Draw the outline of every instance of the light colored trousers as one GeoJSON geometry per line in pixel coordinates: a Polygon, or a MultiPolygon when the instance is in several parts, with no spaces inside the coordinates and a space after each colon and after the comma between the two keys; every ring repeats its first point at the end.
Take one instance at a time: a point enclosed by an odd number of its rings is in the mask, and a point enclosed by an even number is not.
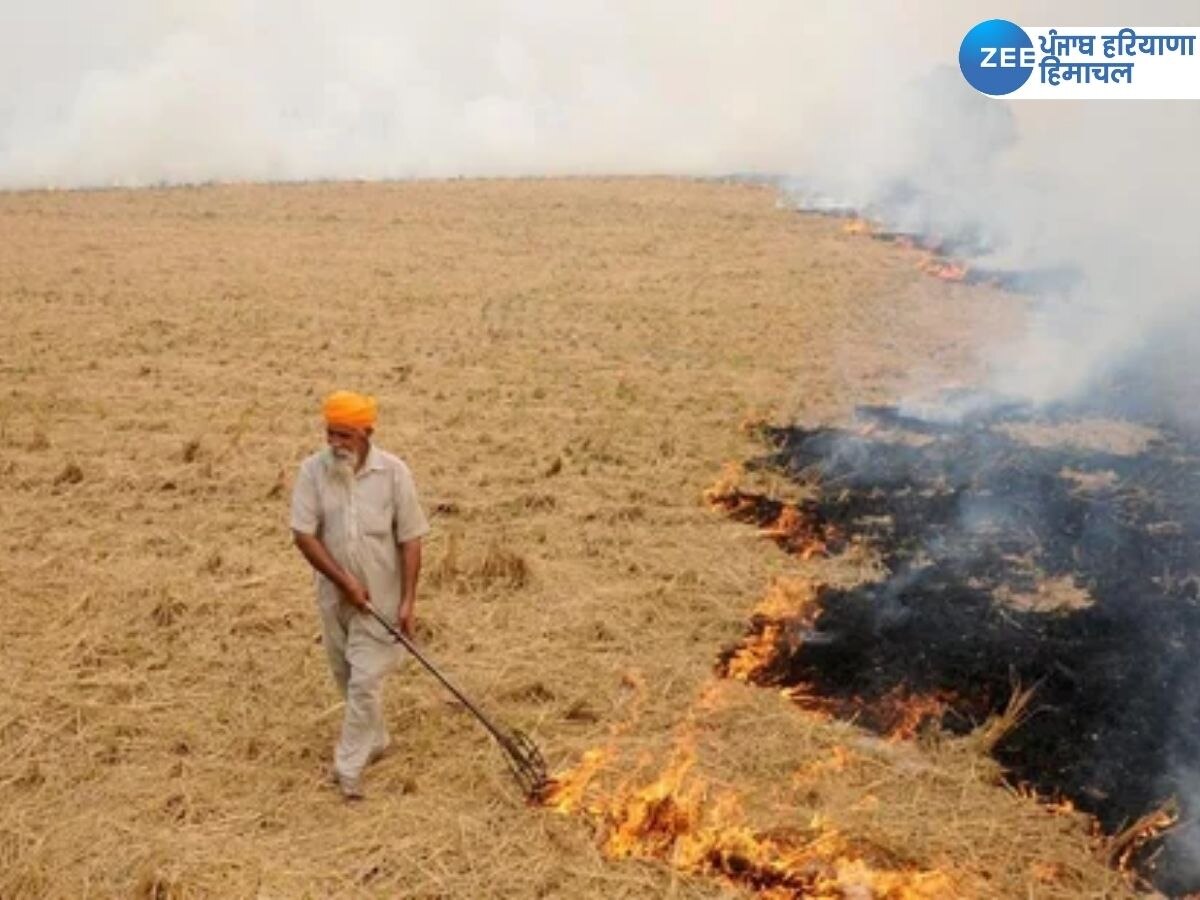
{"type": "Polygon", "coordinates": [[[323,632],[323,642],[333,678],[346,704],[340,737],[335,747],[334,768],[341,777],[359,778],[373,752],[388,747],[390,739],[383,713],[384,677],[398,665],[402,657],[401,647],[389,636],[383,641],[378,635],[379,625],[341,599],[330,602],[323,597],[318,603],[323,632]]]}

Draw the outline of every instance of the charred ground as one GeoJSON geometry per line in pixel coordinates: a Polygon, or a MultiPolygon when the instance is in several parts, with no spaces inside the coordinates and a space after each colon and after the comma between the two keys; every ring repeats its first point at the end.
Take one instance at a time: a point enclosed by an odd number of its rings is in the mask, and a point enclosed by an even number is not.
{"type": "MultiPolygon", "coordinates": [[[[1030,411],[1012,407],[947,425],[902,415],[892,407],[866,407],[859,410],[860,428],[769,428],[763,433],[775,451],[756,465],[784,472],[813,489],[815,497],[802,505],[811,533],[864,541],[880,552],[890,575],[881,581],[847,589],[822,588],[811,630],[799,624],[754,680],[776,686],[801,686],[814,703],[875,730],[890,730],[897,695],[937,698],[944,706],[943,728],[962,733],[1004,710],[1017,684],[1034,690],[1023,721],[993,749],[1012,780],[1051,797],[1064,797],[1096,816],[1106,833],[1115,833],[1173,796],[1183,801],[1182,826],[1142,851],[1137,864],[1160,887],[1172,893],[1200,890],[1200,875],[1189,862],[1188,846],[1195,840],[1188,762],[1200,758],[1200,701],[1196,693],[1195,647],[1200,641],[1200,593],[1194,566],[1200,544],[1200,516],[1196,505],[1197,446],[1184,435],[1162,430],[1137,453],[1118,453],[1059,441],[1037,446],[1013,433],[1035,422],[1030,411]],[[1067,599],[1047,595],[1046,584],[1065,586],[1067,599]]],[[[1041,418],[1034,427],[1062,428],[1088,411],[1062,409],[1041,418]]]]}

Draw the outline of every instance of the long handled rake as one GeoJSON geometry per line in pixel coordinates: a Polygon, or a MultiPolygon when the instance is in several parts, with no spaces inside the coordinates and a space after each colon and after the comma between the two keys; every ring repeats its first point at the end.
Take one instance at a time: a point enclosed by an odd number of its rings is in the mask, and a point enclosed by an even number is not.
{"type": "Polygon", "coordinates": [[[538,747],[525,733],[515,729],[505,729],[496,725],[417,648],[412,641],[390,622],[372,605],[367,604],[367,611],[436,678],[482,723],[506,755],[511,772],[528,798],[535,799],[543,792],[549,783],[546,763],[538,747]]]}

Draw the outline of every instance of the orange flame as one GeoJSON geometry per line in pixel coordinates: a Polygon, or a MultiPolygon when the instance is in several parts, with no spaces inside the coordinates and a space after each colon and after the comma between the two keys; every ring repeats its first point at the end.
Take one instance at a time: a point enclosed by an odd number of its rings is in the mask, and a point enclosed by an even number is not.
{"type": "Polygon", "coordinates": [[[614,751],[610,748],[595,748],[585,752],[577,766],[566,776],[554,777],[538,799],[541,804],[558,810],[565,813],[575,812],[581,808],[585,792],[596,776],[612,758],[614,751]]]}
{"type": "Polygon", "coordinates": [[[906,688],[898,686],[874,704],[875,709],[891,723],[887,728],[887,733],[890,740],[911,740],[916,736],[922,724],[931,720],[940,722],[948,708],[948,700],[953,698],[946,692],[936,692],[932,694],[910,694],[906,688]]]}
{"type": "Polygon", "coordinates": [[[917,268],[927,274],[946,281],[955,282],[961,282],[967,277],[969,270],[965,264],[933,254],[926,254],[917,261],[917,268]]]}
{"type": "MultiPolygon", "coordinates": [[[[608,857],[662,861],[683,872],[713,876],[753,890],[766,898],[841,898],[859,895],[898,900],[930,900],[961,895],[947,872],[896,867],[891,861],[872,859],[872,847],[853,841],[815,816],[808,827],[759,833],[747,826],[740,802],[732,791],[714,792],[708,782],[696,772],[696,756],[690,736],[678,738],[674,754],[659,776],[639,788],[625,783],[610,796],[597,798],[584,809],[601,832],[600,845],[608,857]]],[[[567,789],[547,796],[544,805],[564,813],[578,808],[565,801],[582,795],[574,789],[593,780],[595,756],[557,779],[567,789]]]]}
{"type": "Polygon", "coordinates": [[[1134,876],[1134,867],[1141,850],[1175,826],[1179,819],[1178,803],[1173,799],[1168,801],[1160,807],[1144,815],[1109,840],[1107,849],[1109,861],[1129,877],[1134,876]]]}
{"type": "Polygon", "coordinates": [[[815,611],[816,590],[812,581],[806,578],[777,576],[770,581],[766,591],[754,610],[753,615],[775,620],[790,619],[802,619],[809,624],[815,611]]]}
{"type": "Polygon", "coordinates": [[[799,684],[785,690],[784,695],[803,709],[843,719],[856,720],[871,727],[892,741],[913,740],[926,723],[940,721],[956,699],[952,692],[942,690],[929,693],[915,693],[905,685],[900,685],[878,698],[823,696],[812,691],[811,685],[799,684]]]}
{"type": "Polygon", "coordinates": [[[763,527],[763,536],[774,540],[788,552],[805,559],[829,555],[826,535],[811,513],[806,513],[794,504],[784,504],[781,509],[777,518],[763,527]]]}
{"type": "MultiPolygon", "coordinates": [[[[682,872],[718,878],[768,898],[844,898],[848,896],[918,900],[964,896],[959,879],[943,869],[926,870],[902,864],[867,843],[853,840],[815,815],[807,826],[757,831],[748,824],[738,795],[730,788],[718,789],[699,772],[693,735],[698,717],[720,706],[720,681],[708,681],[702,686],[677,733],[674,750],[656,777],[628,779],[606,793],[598,775],[617,770],[615,747],[586,752],[574,768],[557,775],[540,803],[560,813],[582,813],[597,827],[599,845],[607,857],[661,861],[682,872]]],[[[777,646],[790,640],[785,630],[812,615],[816,593],[810,581],[782,576],[772,581],[756,609],[762,631],[744,641],[727,663],[724,677],[748,681],[775,656],[777,646]]],[[[845,747],[834,747],[829,758],[814,761],[794,774],[793,788],[845,768],[853,756],[845,747]]],[[[914,728],[925,714],[921,699],[889,697],[897,707],[907,700],[911,718],[897,715],[903,727],[914,728]]],[[[878,802],[869,795],[863,803],[878,802]]]]}
{"type": "Polygon", "coordinates": [[[971,270],[964,264],[943,256],[935,250],[941,243],[941,239],[936,236],[917,237],[907,234],[890,234],[886,232],[879,232],[875,225],[866,219],[855,217],[846,220],[841,227],[844,234],[870,236],[885,238],[903,249],[922,252],[916,263],[917,268],[924,273],[943,280],[953,282],[963,282],[971,270]]]}
{"type": "Polygon", "coordinates": [[[767,668],[778,654],[777,646],[781,636],[782,624],[778,622],[770,622],[758,633],[745,638],[725,664],[724,671],[725,676],[737,681],[750,682],[767,668]]]}
{"type": "Polygon", "coordinates": [[[752,684],[763,675],[776,658],[793,653],[803,642],[800,632],[811,624],[816,594],[811,582],[805,579],[790,577],[777,577],[771,581],[764,595],[754,609],[752,616],[759,627],[758,631],[748,634],[723,663],[720,672],[724,677],[752,684]]]}
{"type": "Polygon", "coordinates": [[[730,517],[738,521],[749,521],[757,523],[763,536],[774,541],[787,552],[805,559],[828,556],[831,552],[831,546],[841,542],[842,537],[836,528],[820,519],[815,510],[807,509],[796,503],[774,500],[763,494],[744,491],[738,486],[742,472],[736,464],[726,464],[714,485],[704,492],[704,499],[709,505],[722,510],[730,517]]]}

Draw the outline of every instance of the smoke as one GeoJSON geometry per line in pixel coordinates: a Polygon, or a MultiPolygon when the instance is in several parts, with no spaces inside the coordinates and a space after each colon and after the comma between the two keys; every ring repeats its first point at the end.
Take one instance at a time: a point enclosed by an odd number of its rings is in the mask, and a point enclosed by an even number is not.
{"type": "MultiPolygon", "coordinates": [[[[843,2],[622,0],[427,3],[356,0],[336,4],[306,0],[112,0],[58,0],[53,3],[0,5],[0,189],[136,186],[232,180],[391,179],[462,176],[667,173],[692,175],[771,174],[808,202],[816,194],[876,213],[896,227],[954,239],[983,266],[1074,271],[1072,286],[1038,298],[1023,338],[992,352],[993,390],[999,395],[1042,404],[1104,394],[1122,411],[1196,427],[1197,352],[1200,348],[1194,216],[1200,200],[1200,104],[1181,102],[1004,103],[971,92],[957,71],[957,45],[973,23],[998,16],[1029,25],[1197,25],[1195,4],[1181,0],[1141,4],[1135,21],[1126,2],[843,2]]],[[[900,580],[882,612],[903,617],[900,580]]],[[[977,398],[963,401],[949,413],[979,413],[977,398]]],[[[1181,783],[1197,784],[1191,759],[1181,783]]]]}
{"type": "Polygon", "coordinates": [[[1068,270],[1077,274],[1073,289],[1042,300],[1021,346],[1001,348],[993,360],[996,391],[1042,403],[1092,392],[1116,371],[1142,373],[1137,402],[1178,420],[1187,417],[1198,318],[1190,217],[1200,197],[1195,148],[1200,131],[1200,106],[1193,103],[1006,103],[975,94],[957,73],[957,44],[973,23],[996,16],[1027,24],[1188,24],[1195,5],[1175,0],[1139,7],[1138,22],[1127,21],[1128,4],[1003,2],[873,3],[868,10],[843,3],[758,0],[753,4],[582,0],[568,4],[474,0],[448,5],[358,0],[336,5],[308,0],[185,2],[59,0],[52,4],[4,4],[0,15],[0,188],[131,186],[234,180],[387,179],[464,176],[659,173],[702,175],[769,173],[880,213],[897,227],[958,239],[983,264],[1006,268],[1068,270]]]}
{"type": "MultiPolygon", "coordinates": [[[[742,10],[726,4],[577,2],[566,7],[542,2],[467,2],[441,8],[415,3],[354,2],[343,4],[268,0],[252,4],[116,4],[58,3],[50,9],[0,11],[0,34],[13,51],[0,68],[0,177],[5,187],[127,185],[224,179],[396,178],[489,175],[667,172],[709,174],[760,168],[782,171],[808,134],[809,116],[835,101],[826,90],[850,69],[835,56],[869,37],[869,29],[832,5],[806,18],[783,2],[763,2],[742,10]]],[[[867,94],[866,76],[855,76],[851,92],[867,94]]]]}

